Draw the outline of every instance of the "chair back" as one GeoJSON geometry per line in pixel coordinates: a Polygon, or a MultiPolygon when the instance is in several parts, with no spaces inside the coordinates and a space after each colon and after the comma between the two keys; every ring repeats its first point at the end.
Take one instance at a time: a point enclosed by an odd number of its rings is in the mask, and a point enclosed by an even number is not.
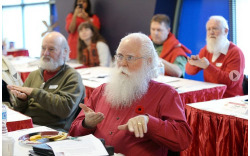
{"type": "MultiPolygon", "coordinates": [[[[67,133],[68,132],[70,128],[72,123],[78,115],[82,109],[80,108],[78,104],[77,105],[76,107],[75,107],[73,112],[69,118],[67,118],[66,125],[65,123],[64,129],[67,133]]],[[[84,103],[84,99],[80,102],[83,103],[84,103]]]]}
{"type": "Polygon", "coordinates": [[[244,95],[248,95],[248,75],[244,75],[243,84],[242,82],[243,90],[244,95]]]}

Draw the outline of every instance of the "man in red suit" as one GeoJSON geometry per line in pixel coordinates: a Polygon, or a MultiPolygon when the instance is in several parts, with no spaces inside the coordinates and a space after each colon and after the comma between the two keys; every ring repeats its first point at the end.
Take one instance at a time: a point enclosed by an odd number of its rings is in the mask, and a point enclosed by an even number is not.
{"type": "Polygon", "coordinates": [[[121,153],[127,156],[167,156],[169,150],[176,151],[181,151],[186,149],[189,145],[192,139],[192,133],[186,121],[184,107],[176,90],[169,85],[157,82],[151,79],[157,76],[158,57],[156,53],[153,45],[149,37],[141,33],[133,33],[124,37],[121,41],[116,51],[115,60],[115,65],[110,76],[109,82],[102,85],[95,89],[88,100],[85,104],[80,104],[82,110],[72,124],[69,133],[70,136],[81,136],[89,134],[93,134],[98,138],[103,138],[106,144],[114,147],[115,153],[121,153]]]}
{"type": "Polygon", "coordinates": [[[197,73],[203,69],[204,71],[204,81],[209,82],[223,84],[227,84],[227,89],[223,97],[231,97],[239,95],[243,95],[243,91],[242,84],[244,76],[245,61],[244,56],[241,50],[234,44],[227,39],[228,31],[229,30],[227,22],[224,17],[220,16],[211,16],[208,21],[206,25],[207,37],[206,36],[207,45],[201,49],[200,54],[195,56],[193,54],[190,59],[189,57],[186,66],[186,70],[187,74],[193,75],[197,73]]]}
{"type": "Polygon", "coordinates": [[[150,28],[150,36],[153,42],[155,48],[161,61],[164,65],[165,71],[165,75],[173,76],[178,77],[184,77],[185,71],[185,66],[187,62],[187,53],[191,54],[191,51],[179,42],[175,37],[170,31],[170,18],[167,16],[163,14],[158,14],[154,15],[151,21],[150,28]]]}

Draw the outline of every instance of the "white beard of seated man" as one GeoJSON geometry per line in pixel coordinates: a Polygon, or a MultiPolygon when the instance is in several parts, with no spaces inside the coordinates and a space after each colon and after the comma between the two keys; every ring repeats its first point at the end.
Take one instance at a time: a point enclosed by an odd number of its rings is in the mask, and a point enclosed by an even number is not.
{"type": "Polygon", "coordinates": [[[217,54],[224,48],[227,43],[228,45],[228,41],[225,34],[222,34],[216,37],[208,37],[206,38],[207,44],[207,48],[208,52],[215,54],[217,54]]]}
{"type": "Polygon", "coordinates": [[[111,106],[114,107],[120,108],[125,107],[129,107],[135,100],[139,99],[147,92],[150,79],[151,79],[149,72],[150,70],[148,65],[146,65],[146,61],[144,61],[144,63],[143,68],[136,72],[129,72],[127,68],[126,67],[122,67],[118,68],[117,65],[113,70],[111,74],[111,79],[110,81],[107,85],[105,91],[105,96],[107,97],[107,101],[110,102],[111,106]]]}

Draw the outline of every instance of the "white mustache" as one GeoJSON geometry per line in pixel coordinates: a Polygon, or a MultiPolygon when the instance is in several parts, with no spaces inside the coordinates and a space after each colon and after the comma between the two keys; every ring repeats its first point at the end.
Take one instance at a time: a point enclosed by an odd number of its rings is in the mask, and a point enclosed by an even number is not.
{"type": "Polygon", "coordinates": [[[131,71],[130,73],[127,68],[121,67],[119,67],[117,72],[121,74],[122,73],[124,73],[128,75],[131,75],[131,71]]]}
{"type": "Polygon", "coordinates": [[[42,56],[42,60],[47,59],[51,60],[51,57],[49,56],[42,56]]]}

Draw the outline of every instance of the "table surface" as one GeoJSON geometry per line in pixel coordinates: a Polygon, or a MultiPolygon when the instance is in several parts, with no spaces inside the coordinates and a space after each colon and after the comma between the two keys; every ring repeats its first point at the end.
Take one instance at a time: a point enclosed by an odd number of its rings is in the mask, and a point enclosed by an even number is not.
{"type": "Polygon", "coordinates": [[[248,96],[238,96],[236,97],[217,100],[214,100],[203,102],[188,104],[185,107],[186,115],[188,124],[189,124],[193,134],[193,139],[190,146],[188,148],[181,152],[181,156],[206,155],[227,156],[231,155],[236,156],[248,156],[248,96]]]}
{"type": "MultiPolygon", "coordinates": [[[[21,73],[22,72],[31,72],[37,69],[38,69],[39,61],[39,59],[37,58],[28,57],[24,56],[14,57],[8,57],[7,55],[7,57],[16,70],[16,71],[21,73]]],[[[76,60],[70,60],[65,64],[67,64],[73,68],[77,68],[83,66],[83,64],[78,64],[76,60]]]]}
{"type": "Polygon", "coordinates": [[[14,156],[28,156],[29,154],[29,150],[32,150],[32,146],[30,145],[26,145],[19,142],[18,140],[21,136],[31,133],[35,132],[50,131],[55,131],[55,130],[45,126],[40,126],[36,127],[27,129],[17,130],[18,131],[9,132],[8,135],[13,137],[15,141],[14,148],[14,156]]]}
{"type": "MultiPolygon", "coordinates": [[[[161,75],[153,80],[160,82],[165,83],[175,88],[178,92],[179,93],[183,93],[187,92],[200,90],[210,88],[218,87],[222,86],[221,87],[227,86],[223,84],[219,84],[204,82],[186,79],[173,77],[167,76],[161,76],[161,75]]],[[[77,69],[77,70],[80,74],[82,77],[84,85],[91,88],[96,88],[102,84],[107,82],[109,77],[108,77],[110,73],[112,68],[104,67],[90,67],[92,68],[87,68],[77,69]]]]}
{"type": "MultiPolygon", "coordinates": [[[[169,85],[175,88],[180,95],[181,98],[184,104],[196,102],[207,101],[215,99],[221,99],[226,89],[226,85],[222,84],[218,84],[205,82],[197,81],[186,79],[167,76],[160,76],[157,78],[153,80],[164,83],[169,85]]],[[[80,74],[81,75],[83,84],[86,86],[86,100],[88,99],[93,90],[102,84],[107,82],[112,68],[104,67],[90,67],[92,68],[87,68],[77,69],[77,70],[80,74]]]]}
{"type": "Polygon", "coordinates": [[[31,118],[31,117],[24,115],[21,113],[9,108],[6,106],[7,110],[7,122],[14,122],[24,120],[30,120],[31,118]]]}
{"type": "Polygon", "coordinates": [[[204,102],[200,102],[191,104],[186,104],[189,106],[197,109],[215,113],[220,114],[228,115],[233,116],[244,119],[247,119],[248,121],[248,95],[244,95],[246,96],[237,96],[235,97],[222,99],[209,101],[204,102]]]}
{"type": "MultiPolygon", "coordinates": [[[[45,126],[37,126],[37,127],[26,129],[10,132],[9,131],[8,135],[13,137],[15,141],[14,146],[14,156],[27,156],[29,155],[29,151],[32,150],[32,146],[30,145],[26,145],[22,143],[21,144],[18,140],[21,136],[35,132],[51,131],[55,131],[55,130],[45,126]]],[[[125,156],[119,153],[115,153],[114,156],[125,156]]]]}

